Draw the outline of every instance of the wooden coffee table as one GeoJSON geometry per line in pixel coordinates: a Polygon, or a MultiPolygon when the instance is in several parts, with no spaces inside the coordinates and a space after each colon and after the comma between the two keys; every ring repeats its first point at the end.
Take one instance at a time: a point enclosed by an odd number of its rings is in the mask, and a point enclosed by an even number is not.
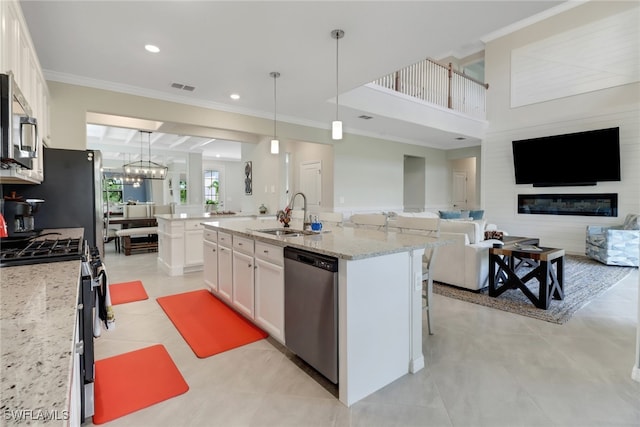
{"type": "Polygon", "coordinates": [[[521,241],[507,242],[505,235],[505,246],[489,248],[489,296],[497,297],[509,289],[520,289],[535,306],[542,309],[548,309],[552,297],[561,301],[564,297],[564,259],[565,251],[561,249],[545,247],[539,247],[539,250],[525,250],[522,246],[535,244],[528,241],[521,241]],[[533,279],[537,279],[539,283],[539,289],[537,297],[525,284],[533,279]],[[527,265],[534,268],[521,277],[516,273],[527,265]]]}

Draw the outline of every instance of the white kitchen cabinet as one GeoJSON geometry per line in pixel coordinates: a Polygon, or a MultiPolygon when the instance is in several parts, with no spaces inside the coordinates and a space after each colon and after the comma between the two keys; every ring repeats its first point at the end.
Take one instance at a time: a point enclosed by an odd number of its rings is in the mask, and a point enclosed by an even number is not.
{"type": "Polygon", "coordinates": [[[207,238],[207,233],[217,234],[214,232],[206,231],[203,249],[204,265],[204,269],[203,276],[205,284],[214,294],[218,295],[219,292],[218,287],[218,249],[217,240],[213,241],[211,238],[207,238]]]}
{"type": "Polygon", "coordinates": [[[69,405],[69,426],[81,426],[82,410],[81,395],[84,391],[81,386],[80,355],[81,350],[80,323],[83,320],[77,311],[78,315],[76,320],[74,332],[74,344],[72,356],[73,359],[72,366],[71,385],[69,405]]]}
{"type": "Polygon", "coordinates": [[[258,325],[266,331],[274,338],[284,345],[285,342],[284,319],[284,279],[283,248],[276,246],[267,244],[260,242],[255,242],[255,320],[258,325]]]}
{"type": "Polygon", "coordinates": [[[218,232],[218,295],[230,303],[231,303],[233,295],[233,261],[231,245],[231,235],[226,233],[218,232]]]}
{"type": "Polygon", "coordinates": [[[233,306],[244,315],[252,319],[254,318],[254,244],[253,240],[234,235],[232,239],[233,243],[233,306]]]}
{"type": "Polygon", "coordinates": [[[12,72],[17,85],[23,94],[32,111],[32,115],[38,120],[39,143],[37,156],[34,160],[32,169],[4,169],[0,171],[0,183],[41,183],[44,179],[42,155],[42,141],[50,141],[49,104],[49,95],[47,85],[21,9],[18,1],[8,0],[10,1],[0,1],[0,73],[12,72]]]}

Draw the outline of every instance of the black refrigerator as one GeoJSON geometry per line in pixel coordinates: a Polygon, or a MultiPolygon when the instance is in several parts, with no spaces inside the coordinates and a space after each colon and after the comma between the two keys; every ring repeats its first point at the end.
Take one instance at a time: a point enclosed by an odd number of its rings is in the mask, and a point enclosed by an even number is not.
{"type": "Polygon", "coordinates": [[[37,229],[64,228],[73,228],[82,227],[85,231],[84,236],[90,248],[97,247],[101,256],[104,260],[104,218],[102,198],[102,161],[101,152],[96,150],[75,150],[46,148],[43,151],[43,163],[44,179],[41,184],[29,185],[4,185],[4,195],[13,190],[25,199],[29,198],[45,200],[34,215],[34,224],[37,229]]]}

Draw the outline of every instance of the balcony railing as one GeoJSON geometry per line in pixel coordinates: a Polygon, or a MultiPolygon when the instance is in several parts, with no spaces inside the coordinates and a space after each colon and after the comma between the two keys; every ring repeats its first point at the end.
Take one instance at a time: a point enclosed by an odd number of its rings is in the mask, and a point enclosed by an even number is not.
{"type": "Polygon", "coordinates": [[[404,94],[413,97],[481,119],[486,119],[486,91],[489,85],[476,80],[453,69],[451,63],[445,66],[428,59],[382,77],[372,82],[372,83],[404,94]]]}

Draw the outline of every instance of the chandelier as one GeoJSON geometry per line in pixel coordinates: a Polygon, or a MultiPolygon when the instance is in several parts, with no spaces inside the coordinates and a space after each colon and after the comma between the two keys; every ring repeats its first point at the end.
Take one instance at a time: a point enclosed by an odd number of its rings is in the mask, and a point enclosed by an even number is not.
{"type": "Polygon", "coordinates": [[[164,180],[167,175],[168,167],[155,162],[151,161],[150,146],[151,142],[150,139],[151,131],[140,131],[141,150],[140,161],[132,162],[123,165],[124,183],[138,183],[146,179],[155,179],[164,180]],[[147,134],[149,154],[148,160],[144,161],[143,158],[143,140],[142,135],[147,134]]]}

